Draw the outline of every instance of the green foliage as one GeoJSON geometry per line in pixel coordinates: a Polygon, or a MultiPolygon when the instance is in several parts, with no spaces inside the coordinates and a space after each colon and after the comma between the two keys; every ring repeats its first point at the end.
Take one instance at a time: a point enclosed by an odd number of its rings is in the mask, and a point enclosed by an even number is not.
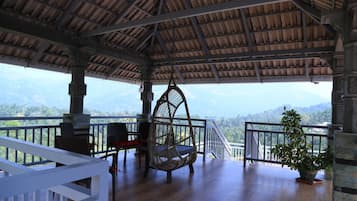
{"type": "Polygon", "coordinates": [[[304,132],[301,126],[301,115],[296,112],[294,109],[283,111],[283,116],[281,120],[283,127],[284,132],[287,134],[289,142],[286,144],[278,144],[271,150],[274,155],[278,157],[281,161],[282,165],[286,165],[292,169],[301,171],[302,170],[317,170],[324,169],[328,165],[329,161],[329,152],[315,155],[307,150],[311,150],[311,144],[307,144],[304,136],[304,132]]]}
{"type": "MultiPolygon", "coordinates": [[[[243,116],[238,116],[234,118],[225,118],[217,119],[216,122],[218,126],[222,131],[229,142],[240,143],[244,143],[244,128],[245,122],[249,121],[256,122],[260,122],[275,123],[280,121],[282,117],[283,107],[276,108],[277,109],[260,113],[243,116]]],[[[301,115],[301,123],[308,125],[317,125],[322,124],[327,122],[331,122],[331,108],[322,107],[315,110],[309,112],[309,108],[299,110],[301,115]]],[[[272,129],[269,127],[263,127],[259,129],[267,130],[272,129]]]]}

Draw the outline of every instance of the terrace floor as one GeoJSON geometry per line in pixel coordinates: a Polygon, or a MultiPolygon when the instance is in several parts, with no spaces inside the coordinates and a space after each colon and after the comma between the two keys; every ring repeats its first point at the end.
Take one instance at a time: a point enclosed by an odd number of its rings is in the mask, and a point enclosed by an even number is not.
{"type": "MultiPolygon", "coordinates": [[[[295,182],[295,179],[299,174],[284,167],[260,164],[250,165],[243,169],[243,162],[226,161],[211,159],[207,159],[205,163],[200,156],[194,165],[195,173],[190,176],[188,167],[179,169],[172,173],[173,179],[172,184],[166,184],[166,172],[151,169],[147,178],[143,178],[144,167],[140,169],[132,151],[128,156],[126,167],[123,166],[122,161],[123,157],[120,155],[119,164],[119,171],[116,180],[116,200],[135,201],[236,201],[332,201],[332,182],[326,180],[321,184],[309,185],[295,182]]],[[[323,173],[318,173],[318,178],[323,178],[323,173]]],[[[112,179],[109,179],[110,184],[112,179]]]]}

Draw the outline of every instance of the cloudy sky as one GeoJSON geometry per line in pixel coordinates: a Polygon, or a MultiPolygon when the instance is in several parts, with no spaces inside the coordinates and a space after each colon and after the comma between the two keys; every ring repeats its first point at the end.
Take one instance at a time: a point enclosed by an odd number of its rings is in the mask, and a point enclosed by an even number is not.
{"type": "MultiPolygon", "coordinates": [[[[284,105],[289,105],[297,107],[301,107],[330,102],[332,86],[332,82],[321,82],[317,84],[308,82],[302,83],[268,83],[246,84],[217,84],[195,85],[179,85],[184,91],[189,103],[191,113],[203,116],[234,116],[260,112],[278,107],[284,105]]],[[[85,103],[88,109],[98,108],[104,110],[119,111],[124,108],[127,111],[139,112],[141,108],[140,103],[139,86],[136,85],[92,78],[86,78],[87,88],[87,95],[85,98],[85,103]],[[111,96],[117,99],[116,101],[111,101],[106,97],[111,96]]],[[[58,101],[58,105],[54,105],[53,101],[48,102],[49,106],[55,106],[60,108],[67,107],[69,99],[68,95],[68,84],[70,81],[70,75],[68,74],[45,71],[3,64],[0,64],[0,79],[6,79],[10,85],[6,87],[0,87],[3,92],[12,88],[11,83],[15,83],[20,80],[27,80],[33,84],[40,91],[34,97],[41,100],[41,91],[46,92],[51,91],[55,87],[56,94],[63,94],[63,101],[58,101]]],[[[154,87],[154,96],[156,100],[166,88],[166,86],[161,85],[154,87]]],[[[20,90],[26,88],[18,84],[17,89],[20,90]]],[[[43,104],[47,104],[44,99],[43,104]]]]}

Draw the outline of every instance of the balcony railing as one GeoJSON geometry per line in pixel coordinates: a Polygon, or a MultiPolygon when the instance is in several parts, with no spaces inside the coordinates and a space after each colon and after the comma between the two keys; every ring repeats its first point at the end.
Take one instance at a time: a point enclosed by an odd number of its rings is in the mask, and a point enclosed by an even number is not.
{"type": "MultiPolygon", "coordinates": [[[[0,117],[0,136],[4,136],[22,140],[36,144],[44,145],[50,147],[54,147],[55,136],[61,135],[59,123],[62,122],[63,117],[0,117]]],[[[126,123],[129,131],[135,132],[137,128],[137,120],[136,116],[107,116],[103,117],[91,117],[90,134],[93,135],[95,144],[94,150],[95,154],[103,153],[106,148],[106,135],[107,123],[114,122],[122,122],[126,123]]],[[[18,152],[20,151],[7,149],[0,149],[0,157],[25,165],[33,165],[45,163],[50,161],[38,156],[18,152]]]]}
{"type": "MultiPolygon", "coordinates": [[[[283,132],[282,124],[271,123],[249,122],[245,123],[244,162],[244,167],[247,160],[274,163],[280,163],[280,161],[271,153],[271,149],[277,144],[283,144],[288,143],[287,133],[283,132]]],[[[306,143],[311,145],[310,153],[317,154],[321,153],[326,151],[328,144],[328,126],[320,126],[302,125],[303,130],[305,134],[306,143]]]]}
{"type": "MultiPolygon", "coordinates": [[[[55,136],[61,135],[59,125],[62,121],[62,117],[0,117],[0,136],[10,137],[50,147],[54,147],[55,136]]],[[[213,121],[208,121],[204,119],[191,119],[196,144],[198,153],[203,155],[203,159],[205,159],[206,154],[211,153],[217,158],[223,159],[230,155],[230,150],[228,142],[213,121]]],[[[94,150],[95,154],[105,153],[106,147],[106,142],[107,124],[111,122],[121,122],[126,123],[129,132],[137,132],[138,122],[138,117],[134,116],[95,116],[91,117],[90,128],[90,134],[93,135],[95,145],[94,150]]],[[[6,149],[0,149],[0,157],[25,165],[32,165],[45,163],[50,161],[41,157],[5,148],[6,149]]],[[[189,128],[186,120],[181,118],[174,118],[174,132],[178,132],[182,136],[189,136],[189,128]]],[[[159,125],[164,128],[166,125],[159,125]]]]}
{"type": "Polygon", "coordinates": [[[207,122],[207,129],[206,146],[206,150],[207,152],[212,154],[215,158],[224,159],[232,159],[232,148],[230,144],[227,140],[224,135],[216,124],[215,121],[211,120],[207,122]]]}
{"type": "Polygon", "coordinates": [[[108,162],[103,160],[69,152],[62,150],[39,145],[8,137],[4,137],[0,136],[0,148],[15,150],[30,155],[34,155],[41,158],[45,158],[50,161],[63,164],[63,166],[44,169],[40,170],[36,170],[13,161],[0,158],[0,168],[5,174],[0,180],[0,200],[32,200],[41,201],[58,199],[59,200],[93,200],[104,201],[108,200],[108,185],[107,178],[108,162]],[[87,188],[71,183],[86,178],[91,178],[91,186],[87,188]]]}

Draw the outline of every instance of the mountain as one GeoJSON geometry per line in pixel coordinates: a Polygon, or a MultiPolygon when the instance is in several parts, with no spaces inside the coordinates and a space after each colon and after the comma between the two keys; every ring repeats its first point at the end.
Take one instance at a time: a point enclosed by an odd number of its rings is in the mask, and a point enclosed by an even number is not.
{"type": "MultiPolygon", "coordinates": [[[[234,117],[238,115],[245,115],[259,113],[263,111],[269,112],[269,109],[278,107],[282,105],[290,105],[294,108],[322,103],[328,104],[330,100],[331,83],[322,83],[318,84],[304,83],[260,83],[256,84],[223,84],[189,85],[179,85],[184,92],[189,105],[191,115],[195,116],[216,118],[223,117],[234,117]]],[[[38,70],[9,65],[0,64],[0,88],[2,96],[0,100],[0,104],[13,104],[25,106],[44,106],[60,108],[68,111],[69,105],[68,84],[71,78],[69,74],[38,70]]],[[[141,113],[141,103],[139,89],[139,85],[116,82],[100,79],[86,78],[87,90],[87,94],[84,100],[84,105],[87,110],[111,113],[127,112],[133,114],[141,113]]],[[[165,85],[153,86],[154,97],[153,108],[157,100],[167,87],[165,85]]],[[[303,110],[310,111],[315,110],[319,106],[310,107],[303,110]]]]}
{"type": "MultiPolygon", "coordinates": [[[[16,67],[15,69],[11,68],[5,70],[0,68],[0,88],[2,96],[0,100],[0,104],[13,104],[27,106],[44,106],[60,108],[65,110],[69,109],[70,98],[68,94],[68,85],[71,79],[69,74],[59,73],[29,69],[20,68],[16,67]]],[[[138,85],[128,84],[90,78],[86,78],[87,90],[87,94],[84,99],[85,108],[88,110],[94,110],[108,112],[120,112],[129,111],[133,113],[138,113],[141,108],[141,103],[139,98],[138,85]]]]}
{"type": "Polygon", "coordinates": [[[225,118],[215,119],[218,126],[222,131],[230,142],[243,142],[244,136],[245,122],[258,122],[275,123],[279,123],[281,119],[284,108],[289,109],[293,109],[297,110],[302,117],[302,124],[309,125],[325,125],[331,123],[331,105],[326,103],[305,107],[296,107],[296,108],[289,106],[281,106],[274,109],[265,111],[260,113],[252,114],[244,116],[239,116],[232,118],[225,118]]]}

